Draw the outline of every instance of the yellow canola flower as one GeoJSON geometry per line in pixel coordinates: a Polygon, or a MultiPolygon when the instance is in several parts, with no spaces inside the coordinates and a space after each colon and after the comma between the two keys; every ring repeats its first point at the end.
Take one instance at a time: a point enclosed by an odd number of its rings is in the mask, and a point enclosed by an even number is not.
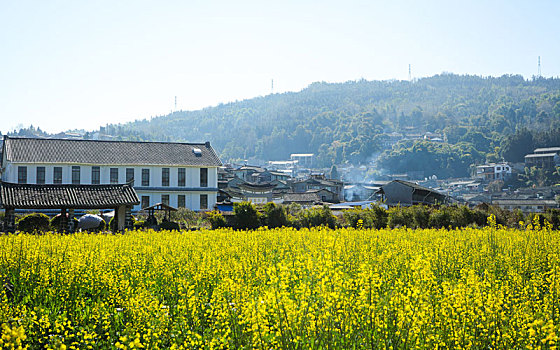
{"type": "Polygon", "coordinates": [[[9,281],[22,291],[22,299],[8,302],[0,291],[1,348],[62,348],[63,342],[72,348],[288,348],[465,348],[555,347],[559,333],[557,300],[560,294],[560,234],[535,220],[529,230],[505,229],[490,218],[488,228],[451,230],[371,229],[261,229],[253,231],[222,230],[189,232],[130,231],[122,235],[92,234],[58,235],[0,235],[0,281],[9,281]]]}

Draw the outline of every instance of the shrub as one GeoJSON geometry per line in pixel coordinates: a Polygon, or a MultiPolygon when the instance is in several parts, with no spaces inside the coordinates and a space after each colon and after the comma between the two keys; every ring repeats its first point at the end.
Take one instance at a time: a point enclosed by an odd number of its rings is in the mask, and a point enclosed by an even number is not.
{"type": "Polygon", "coordinates": [[[264,220],[264,224],[270,228],[274,228],[281,227],[290,225],[287,217],[285,208],[274,203],[270,202],[265,205],[263,209],[265,214],[263,216],[264,220]]]}
{"type": "Polygon", "coordinates": [[[336,226],[336,218],[332,214],[331,209],[325,205],[321,207],[315,207],[299,212],[297,218],[297,227],[306,227],[308,228],[320,226],[325,226],[334,229],[336,226]]]}
{"type": "Polygon", "coordinates": [[[49,226],[49,218],[45,214],[39,213],[33,213],[25,216],[21,218],[18,222],[18,230],[29,233],[36,232],[44,232],[49,231],[50,227],[49,226]]]}
{"type": "MultiPolygon", "coordinates": [[[[202,213],[198,213],[194,211],[187,208],[177,208],[177,211],[170,211],[170,220],[175,222],[182,223],[189,227],[199,224],[199,220],[205,215],[202,213]]],[[[154,215],[158,222],[162,222],[165,218],[166,213],[163,211],[155,211],[154,215]]]]}
{"type": "Polygon", "coordinates": [[[488,216],[486,212],[477,208],[476,208],[472,210],[473,218],[473,223],[476,225],[480,227],[484,227],[486,225],[488,216]]]}
{"type": "Polygon", "coordinates": [[[373,205],[369,208],[363,209],[353,209],[344,211],[343,216],[345,223],[350,226],[357,228],[359,220],[362,220],[361,224],[363,228],[374,228],[379,229],[383,228],[387,226],[388,216],[387,211],[383,208],[377,205],[373,205]]]}
{"type": "MultiPolygon", "coordinates": [[[[131,215],[130,219],[133,228],[154,227],[147,224],[147,220],[145,221],[141,220],[139,224],[137,220],[134,216],[131,215]]],[[[115,232],[117,231],[115,218],[113,215],[106,226],[107,227],[108,227],[110,231],[115,232]]]]}
{"type": "Polygon", "coordinates": [[[430,216],[429,223],[429,227],[432,228],[446,228],[450,226],[451,224],[451,216],[449,212],[446,208],[447,207],[443,207],[432,211],[432,212],[430,216]]]}
{"type": "MultiPolygon", "coordinates": [[[[60,228],[61,214],[54,216],[50,221],[49,225],[51,230],[56,231],[60,231],[60,228]]],[[[78,219],[74,217],[73,219],[74,223],[74,228],[77,228],[79,223],[79,221],[78,219]]],[[[67,229],[65,228],[61,231],[65,231],[67,229]]]]}
{"type": "Polygon", "coordinates": [[[227,223],[224,217],[220,212],[216,211],[206,212],[207,217],[212,229],[224,228],[227,227],[227,223]]]}
{"type": "Polygon", "coordinates": [[[429,221],[431,209],[426,206],[422,205],[417,205],[408,209],[412,216],[414,224],[414,227],[419,228],[429,228],[429,221]]]}
{"type": "Polygon", "coordinates": [[[164,221],[159,225],[159,229],[164,230],[180,230],[180,227],[178,223],[170,221],[164,221]]]}
{"type": "Polygon", "coordinates": [[[133,228],[136,229],[141,229],[147,227],[146,222],[143,220],[139,220],[135,222],[134,221],[133,228]]]}
{"type": "Polygon", "coordinates": [[[253,204],[249,202],[241,202],[239,203],[234,203],[235,224],[235,228],[240,230],[251,229],[255,229],[259,227],[259,214],[253,204]]]}
{"type": "Polygon", "coordinates": [[[367,217],[365,210],[357,209],[348,209],[350,210],[345,210],[343,213],[343,217],[346,224],[352,227],[356,228],[358,227],[358,223],[361,219],[362,220],[364,228],[368,228],[368,224],[367,217]]]}
{"type": "Polygon", "coordinates": [[[387,227],[388,221],[388,214],[387,210],[383,208],[378,205],[372,205],[370,210],[373,217],[373,227],[377,229],[379,229],[387,227]]]}
{"type": "Polygon", "coordinates": [[[389,227],[393,228],[398,227],[414,227],[414,221],[413,216],[411,211],[399,206],[396,207],[393,207],[388,210],[388,223],[389,227]]]}
{"type": "Polygon", "coordinates": [[[560,227],[560,209],[558,209],[548,208],[544,214],[543,215],[549,223],[553,225],[553,228],[558,230],[560,227]]]}
{"type": "Polygon", "coordinates": [[[474,215],[473,211],[466,206],[452,206],[448,208],[450,215],[451,226],[459,228],[460,227],[466,227],[474,223],[474,215]]]}

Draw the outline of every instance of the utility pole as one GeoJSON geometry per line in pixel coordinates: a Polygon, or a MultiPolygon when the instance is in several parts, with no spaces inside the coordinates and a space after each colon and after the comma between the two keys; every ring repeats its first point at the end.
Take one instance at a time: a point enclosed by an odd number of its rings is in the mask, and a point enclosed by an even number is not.
{"type": "Polygon", "coordinates": [[[274,81],[272,78],[271,83],[271,94],[275,93],[274,92],[274,81]]]}
{"type": "Polygon", "coordinates": [[[537,76],[538,78],[542,77],[541,70],[541,59],[539,55],[538,57],[538,72],[537,76]]]}
{"type": "Polygon", "coordinates": [[[177,96],[175,96],[175,100],[174,104],[175,108],[175,111],[177,111],[177,96]]]}
{"type": "Polygon", "coordinates": [[[408,79],[411,83],[412,80],[411,69],[411,64],[409,64],[408,71],[408,79]]]}

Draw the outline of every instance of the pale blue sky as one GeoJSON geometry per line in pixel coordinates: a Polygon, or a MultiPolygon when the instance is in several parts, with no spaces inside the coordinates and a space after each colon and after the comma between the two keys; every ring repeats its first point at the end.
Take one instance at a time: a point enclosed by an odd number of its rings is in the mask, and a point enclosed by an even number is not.
{"type": "Polygon", "coordinates": [[[189,110],[269,94],[273,78],[276,92],[298,91],[315,81],[339,82],[364,78],[370,80],[407,79],[409,62],[414,77],[424,77],[444,72],[483,75],[521,74],[528,78],[537,73],[537,57],[541,56],[543,76],[560,76],[560,1],[236,1],[150,1],[134,0],[84,1],[80,0],[50,1],[0,0],[0,132],[6,132],[19,125],[34,125],[51,132],[76,128],[95,129],[108,123],[119,123],[169,113],[173,108],[175,95],[178,99],[178,109],[189,110]]]}

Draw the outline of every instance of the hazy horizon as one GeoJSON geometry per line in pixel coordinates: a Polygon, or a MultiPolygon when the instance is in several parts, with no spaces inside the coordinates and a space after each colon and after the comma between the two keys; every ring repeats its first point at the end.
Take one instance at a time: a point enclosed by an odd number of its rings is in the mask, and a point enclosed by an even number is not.
{"type": "Polygon", "coordinates": [[[153,5],[147,2],[122,1],[117,4],[107,1],[91,3],[25,1],[0,5],[0,36],[5,55],[0,56],[0,131],[4,133],[17,127],[33,125],[49,132],[77,129],[93,130],[108,123],[123,123],[167,114],[174,109],[174,97],[177,96],[177,110],[193,110],[270,94],[272,78],[275,93],[300,91],[314,82],[334,83],[357,80],[408,80],[408,64],[411,64],[413,78],[429,77],[444,72],[485,76],[519,74],[528,79],[537,74],[537,59],[540,55],[543,78],[560,76],[560,49],[555,41],[560,35],[560,27],[556,23],[560,2],[498,1],[490,3],[475,1],[467,3],[397,1],[393,3],[354,1],[342,5],[335,2],[284,2],[280,4],[245,2],[234,4],[225,1],[184,3],[179,1],[166,1],[153,5]]]}

